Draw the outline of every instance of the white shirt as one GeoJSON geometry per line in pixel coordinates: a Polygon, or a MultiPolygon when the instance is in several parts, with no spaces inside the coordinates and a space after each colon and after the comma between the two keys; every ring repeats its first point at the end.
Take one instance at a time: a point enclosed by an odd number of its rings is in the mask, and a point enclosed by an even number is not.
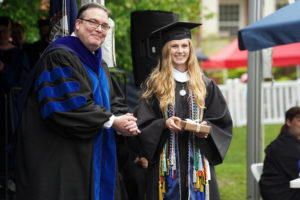
{"type": "Polygon", "coordinates": [[[189,79],[188,72],[187,74],[188,71],[183,72],[179,71],[175,68],[174,67],[173,75],[174,79],[179,82],[184,83],[182,82],[187,82],[189,79]]]}

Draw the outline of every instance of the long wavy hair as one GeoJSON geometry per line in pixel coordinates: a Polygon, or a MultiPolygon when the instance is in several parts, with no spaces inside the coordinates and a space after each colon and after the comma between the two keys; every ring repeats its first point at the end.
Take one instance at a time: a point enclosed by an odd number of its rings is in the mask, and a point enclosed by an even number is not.
{"type": "MultiPolygon", "coordinates": [[[[146,91],[142,94],[141,99],[150,99],[154,94],[160,103],[160,108],[162,111],[166,111],[169,104],[175,103],[175,82],[173,76],[173,69],[172,60],[170,52],[171,46],[169,41],[163,46],[162,52],[161,65],[159,61],[157,66],[153,70],[149,78],[146,83],[146,91]]],[[[190,52],[189,57],[187,61],[187,66],[189,79],[187,83],[188,87],[194,94],[196,101],[197,106],[200,108],[204,108],[205,106],[204,100],[206,96],[206,89],[205,84],[202,78],[203,74],[196,57],[194,49],[192,43],[190,39],[188,39],[190,52]]]]}

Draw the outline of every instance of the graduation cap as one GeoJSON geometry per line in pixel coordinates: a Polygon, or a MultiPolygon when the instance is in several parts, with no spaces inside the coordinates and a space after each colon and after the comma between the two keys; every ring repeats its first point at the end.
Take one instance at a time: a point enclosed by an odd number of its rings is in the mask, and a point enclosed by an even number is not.
{"type": "Polygon", "coordinates": [[[190,29],[194,28],[201,25],[201,23],[184,22],[176,21],[164,26],[157,29],[152,32],[151,33],[149,37],[149,45],[150,49],[149,57],[157,57],[161,59],[161,51],[164,45],[168,42],[172,40],[179,40],[187,38],[191,39],[191,33],[190,29]]]}
{"type": "Polygon", "coordinates": [[[168,41],[175,40],[179,40],[187,38],[191,38],[191,33],[190,29],[194,28],[201,25],[201,23],[184,22],[176,21],[178,22],[174,22],[167,25],[159,28],[160,29],[155,30],[151,33],[151,37],[152,36],[158,35],[160,38],[161,47],[163,47],[168,41]]]}

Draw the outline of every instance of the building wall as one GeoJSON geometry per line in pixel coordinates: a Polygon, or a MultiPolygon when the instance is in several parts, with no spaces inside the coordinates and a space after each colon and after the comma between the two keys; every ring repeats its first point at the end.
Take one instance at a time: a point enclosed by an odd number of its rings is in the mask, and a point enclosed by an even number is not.
{"type": "MultiPolygon", "coordinates": [[[[238,30],[248,25],[248,0],[202,0],[202,27],[201,32],[203,40],[204,39],[212,35],[216,35],[222,38],[230,38],[235,37],[234,31],[231,31],[231,34],[226,31],[220,29],[224,29],[224,26],[237,26],[236,29],[238,30]],[[228,21],[220,20],[220,7],[226,7],[232,5],[238,6],[238,22],[228,21]],[[206,16],[213,16],[210,18],[206,18],[206,16]]],[[[277,8],[278,4],[287,4],[289,0],[262,0],[262,16],[268,15],[274,12],[277,8]]]]}
{"type": "Polygon", "coordinates": [[[202,33],[202,37],[204,37],[204,38],[212,34],[218,34],[218,30],[219,24],[218,18],[219,0],[202,0],[202,17],[201,15],[202,21],[202,25],[201,29],[202,33]],[[206,16],[211,14],[211,17],[207,19],[206,16]]]}

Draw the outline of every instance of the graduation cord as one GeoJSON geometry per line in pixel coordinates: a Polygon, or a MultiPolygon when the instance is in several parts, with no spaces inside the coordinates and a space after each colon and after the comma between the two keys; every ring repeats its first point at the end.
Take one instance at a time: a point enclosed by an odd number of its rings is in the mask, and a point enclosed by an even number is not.
{"type": "MultiPolygon", "coordinates": [[[[188,178],[192,178],[194,191],[196,192],[197,199],[204,199],[208,200],[208,198],[205,198],[206,191],[205,189],[208,184],[207,175],[208,172],[207,167],[209,164],[206,158],[201,154],[200,147],[196,142],[196,137],[194,133],[190,135],[191,140],[190,138],[189,142],[189,146],[192,145],[193,147],[193,151],[194,152],[190,152],[192,148],[189,148],[189,155],[193,153],[193,164],[192,177],[189,173],[188,178]]],[[[188,97],[189,107],[190,119],[202,121],[203,115],[203,109],[200,110],[196,103],[195,97],[193,92],[190,89],[189,93],[192,94],[188,97]]],[[[189,156],[189,161],[188,164],[190,165],[191,163],[190,158],[191,160],[191,156],[189,156]]],[[[190,173],[190,170],[187,172],[190,173]]]]}
{"type": "MultiPolygon", "coordinates": [[[[190,133],[188,141],[188,174],[187,181],[189,190],[188,197],[194,196],[198,200],[209,200],[208,191],[208,180],[210,180],[210,173],[208,160],[201,153],[199,144],[196,143],[196,137],[194,133],[190,133]]],[[[177,133],[171,131],[169,137],[164,145],[160,156],[159,171],[159,200],[161,200],[164,198],[164,194],[168,192],[167,188],[171,188],[174,180],[175,180],[175,174],[178,169],[176,165],[176,159],[178,155],[178,148],[176,151],[176,146],[178,143],[177,133]]],[[[190,119],[195,120],[202,120],[202,116],[203,110],[198,108],[197,103],[196,105],[195,97],[192,91],[189,91],[188,104],[189,102],[189,111],[190,119]]],[[[175,102],[174,104],[169,105],[167,110],[164,113],[164,118],[168,118],[174,116],[175,110],[175,102]]]]}

